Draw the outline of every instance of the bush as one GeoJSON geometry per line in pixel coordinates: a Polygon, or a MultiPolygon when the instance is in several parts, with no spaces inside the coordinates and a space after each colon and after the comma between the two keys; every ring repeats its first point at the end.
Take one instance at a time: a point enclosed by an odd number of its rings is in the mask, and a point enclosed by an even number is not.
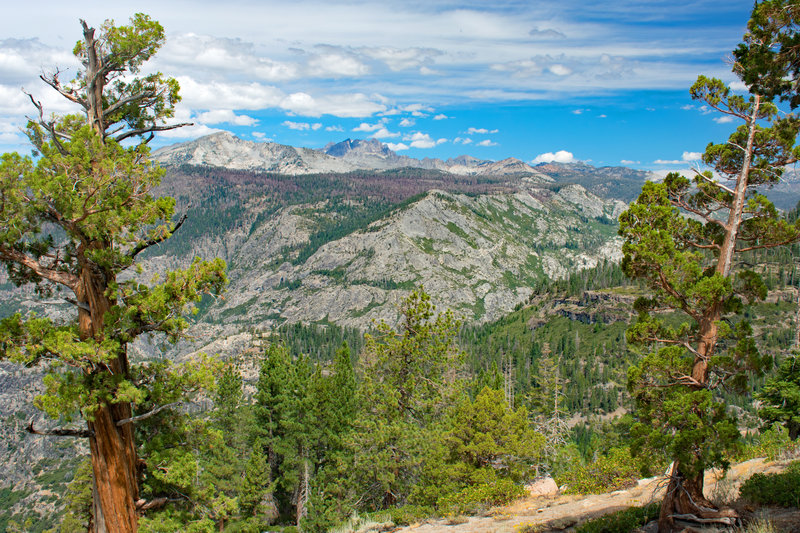
{"type": "Polygon", "coordinates": [[[588,521],[577,528],[576,533],[627,533],[639,527],[643,526],[649,522],[658,518],[660,511],[660,503],[653,503],[642,507],[633,507],[595,519],[588,521]]]}
{"type": "Polygon", "coordinates": [[[776,423],[760,433],[755,442],[745,445],[737,455],[736,460],[743,461],[759,457],[765,457],[770,460],[775,460],[792,454],[800,445],[796,442],[790,439],[788,429],[780,424],[776,423]]]}
{"type": "Polygon", "coordinates": [[[632,458],[628,448],[612,448],[607,456],[601,456],[596,461],[585,464],[578,464],[559,477],[558,481],[559,485],[567,484],[567,488],[565,492],[573,494],[581,494],[602,493],[626,488],[634,486],[639,477],[639,468],[636,461],[632,458]]]}
{"type": "Polygon", "coordinates": [[[437,506],[441,513],[447,515],[454,515],[474,513],[492,506],[504,505],[520,497],[525,493],[523,487],[506,478],[497,478],[486,482],[468,486],[457,492],[446,494],[439,498],[437,506]]]}
{"type": "Polygon", "coordinates": [[[755,504],[768,505],[777,505],[787,507],[800,507],[800,461],[795,461],[786,472],[775,474],[764,474],[758,473],[749,478],[742,486],[740,492],[741,499],[755,504]]]}

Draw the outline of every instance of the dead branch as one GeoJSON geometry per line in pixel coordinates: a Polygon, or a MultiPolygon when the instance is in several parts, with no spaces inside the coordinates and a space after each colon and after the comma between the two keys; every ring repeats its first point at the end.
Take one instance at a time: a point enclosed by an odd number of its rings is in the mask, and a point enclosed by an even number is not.
{"type": "Polygon", "coordinates": [[[116,422],[116,425],[120,427],[126,424],[138,422],[144,420],[153,416],[165,409],[181,405],[184,403],[179,401],[180,402],[175,402],[161,406],[141,415],[120,420],[116,422]]]}
{"type": "Polygon", "coordinates": [[[26,432],[37,435],[49,436],[70,437],[89,438],[94,436],[94,432],[86,429],[85,430],[60,428],[51,430],[39,430],[35,429],[33,420],[32,419],[26,428],[26,432]]]}

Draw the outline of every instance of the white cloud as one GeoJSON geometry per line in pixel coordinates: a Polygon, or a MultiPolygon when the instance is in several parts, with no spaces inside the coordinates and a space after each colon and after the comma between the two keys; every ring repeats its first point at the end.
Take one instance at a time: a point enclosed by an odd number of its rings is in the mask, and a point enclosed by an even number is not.
{"type": "Polygon", "coordinates": [[[222,38],[192,33],[185,33],[172,36],[167,40],[158,57],[160,62],[166,63],[169,67],[166,71],[182,70],[224,72],[246,74],[250,79],[255,78],[271,81],[284,81],[298,78],[302,74],[300,64],[276,61],[258,54],[253,44],[239,39],[222,38]]]}
{"type": "Polygon", "coordinates": [[[287,127],[292,130],[303,131],[313,130],[314,131],[318,130],[322,127],[322,123],[313,123],[313,124],[301,122],[295,122],[287,120],[282,123],[282,125],[287,127]]]}
{"type": "Polygon", "coordinates": [[[572,111],[572,114],[579,115],[580,115],[585,111],[582,109],[576,109],[572,111]]]}
{"type": "Polygon", "coordinates": [[[267,141],[271,140],[267,138],[267,133],[255,131],[251,133],[253,137],[254,137],[262,141],[267,141]]]}
{"type": "Polygon", "coordinates": [[[730,89],[737,92],[749,92],[749,87],[743,82],[739,80],[738,80],[731,82],[729,85],[730,89]]]}
{"type": "Polygon", "coordinates": [[[550,163],[554,162],[561,163],[571,163],[576,161],[573,154],[570,152],[565,150],[561,150],[554,153],[550,152],[540,154],[534,158],[532,162],[535,164],[542,163],[550,163]]]}
{"type": "Polygon", "coordinates": [[[198,114],[195,118],[198,122],[206,124],[217,124],[224,123],[233,124],[241,126],[252,126],[258,123],[258,120],[247,115],[237,115],[231,110],[218,109],[198,114]]]}
{"type": "Polygon", "coordinates": [[[358,126],[352,129],[352,131],[356,131],[369,132],[376,131],[384,127],[388,119],[380,119],[377,123],[373,124],[368,124],[370,123],[363,122],[358,126]]]}
{"type": "Polygon", "coordinates": [[[438,114],[433,117],[433,120],[439,121],[440,120],[444,120],[449,118],[451,118],[444,114],[438,114]]]}
{"type": "Polygon", "coordinates": [[[414,125],[415,121],[412,119],[407,118],[403,118],[399,123],[400,128],[401,127],[409,127],[414,125]]]}
{"type": "Polygon", "coordinates": [[[369,67],[359,59],[357,55],[341,47],[325,45],[321,45],[316,47],[319,52],[313,55],[308,62],[308,71],[310,75],[317,77],[358,77],[363,76],[369,73],[369,67]]]}
{"type": "Polygon", "coordinates": [[[367,47],[359,48],[359,51],[371,58],[382,62],[388,66],[390,70],[397,71],[420,68],[426,68],[425,65],[432,63],[435,57],[445,54],[441,50],[430,48],[397,48],[385,46],[383,47],[367,47]]]}
{"type": "Polygon", "coordinates": [[[465,145],[470,144],[474,141],[470,138],[465,138],[457,137],[452,141],[456,144],[461,144],[465,145]]]}
{"type": "Polygon", "coordinates": [[[727,115],[723,116],[714,118],[713,121],[719,124],[723,124],[730,123],[734,121],[734,117],[727,115]]]}
{"type": "Polygon", "coordinates": [[[700,160],[702,157],[702,153],[698,152],[694,152],[684,151],[681,158],[683,162],[688,162],[700,160]]]}
{"type": "Polygon", "coordinates": [[[422,104],[411,104],[404,106],[400,107],[401,110],[411,113],[415,117],[427,117],[429,113],[435,112],[432,107],[422,104]]]}
{"type": "Polygon", "coordinates": [[[385,143],[388,148],[393,151],[398,152],[396,151],[408,150],[409,146],[404,143],[385,143]]]}
{"type": "Polygon", "coordinates": [[[446,142],[446,139],[433,140],[428,133],[415,132],[414,133],[403,137],[403,141],[410,141],[410,147],[425,149],[432,148],[439,144],[446,142]]]}
{"type": "Polygon", "coordinates": [[[195,124],[191,126],[184,127],[168,130],[159,133],[159,136],[172,139],[193,139],[219,132],[224,130],[217,128],[211,128],[203,124],[195,124]]]}
{"type": "Polygon", "coordinates": [[[387,129],[383,127],[372,133],[371,137],[378,139],[385,138],[390,138],[399,137],[401,133],[392,132],[387,129]]]}
{"type": "Polygon", "coordinates": [[[694,109],[695,106],[691,104],[687,104],[683,106],[681,106],[682,111],[683,110],[690,110],[694,109]]]}
{"type": "Polygon", "coordinates": [[[491,146],[495,146],[499,143],[494,142],[489,139],[485,139],[477,143],[476,146],[482,146],[486,147],[491,146]]]}
{"type": "Polygon", "coordinates": [[[607,115],[605,114],[601,114],[597,116],[599,117],[597,118],[607,118],[607,115]]]}
{"type": "Polygon", "coordinates": [[[680,160],[666,160],[658,159],[653,162],[654,164],[675,165],[681,165],[686,163],[686,161],[680,160]]]}
{"type": "Polygon", "coordinates": [[[572,69],[561,64],[555,64],[549,67],[550,72],[558,76],[566,76],[572,73],[572,69]]]}
{"type": "Polygon", "coordinates": [[[491,134],[498,133],[499,129],[494,129],[490,130],[486,128],[480,128],[470,127],[466,132],[466,133],[471,135],[478,134],[491,134]]]}
{"type": "Polygon", "coordinates": [[[640,164],[640,161],[636,161],[623,159],[623,160],[620,161],[621,164],[626,165],[640,164]]]}
{"type": "Polygon", "coordinates": [[[333,126],[329,126],[325,127],[325,131],[332,132],[343,132],[344,130],[343,126],[337,125],[331,125],[333,126]]]}

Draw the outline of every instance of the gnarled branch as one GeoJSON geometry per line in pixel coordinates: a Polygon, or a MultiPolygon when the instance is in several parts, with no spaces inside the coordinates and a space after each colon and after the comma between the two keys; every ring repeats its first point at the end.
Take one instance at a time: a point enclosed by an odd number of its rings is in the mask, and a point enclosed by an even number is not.
{"type": "Polygon", "coordinates": [[[46,436],[57,436],[89,438],[94,436],[94,432],[86,429],[83,430],[75,429],[60,428],[51,430],[39,430],[35,429],[33,420],[32,419],[26,428],[27,433],[46,436]]]}

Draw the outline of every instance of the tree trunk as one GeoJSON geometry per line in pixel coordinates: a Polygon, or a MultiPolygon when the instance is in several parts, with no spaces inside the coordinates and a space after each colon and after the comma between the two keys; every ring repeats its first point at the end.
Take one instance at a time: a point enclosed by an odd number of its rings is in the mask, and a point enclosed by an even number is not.
{"type": "MultiPolygon", "coordinates": [[[[108,404],[103,402],[93,413],[88,413],[87,423],[90,434],[90,448],[93,471],[93,519],[89,530],[96,533],[131,533],[137,531],[137,515],[135,503],[139,498],[136,450],[132,424],[117,426],[117,422],[132,417],[132,409],[129,402],[108,404]]],[[[76,295],[78,301],[84,305],[79,310],[79,330],[82,339],[102,339],[105,314],[111,309],[113,302],[107,297],[107,289],[114,277],[86,259],[87,249],[102,249],[107,247],[105,243],[94,242],[79,248],[79,261],[82,267],[80,283],[76,295]]],[[[102,380],[115,376],[129,377],[129,370],[126,351],[123,346],[115,358],[104,364],[98,364],[91,372],[92,377],[102,380]]]]}
{"type": "Polygon", "coordinates": [[[659,533],[670,533],[677,530],[674,519],[674,515],[694,515],[700,518],[704,518],[710,513],[716,513],[716,509],[703,495],[704,474],[702,472],[691,477],[681,471],[681,465],[677,460],[673,466],[669,483],[661,507],[658,529],[659,533]]]}

